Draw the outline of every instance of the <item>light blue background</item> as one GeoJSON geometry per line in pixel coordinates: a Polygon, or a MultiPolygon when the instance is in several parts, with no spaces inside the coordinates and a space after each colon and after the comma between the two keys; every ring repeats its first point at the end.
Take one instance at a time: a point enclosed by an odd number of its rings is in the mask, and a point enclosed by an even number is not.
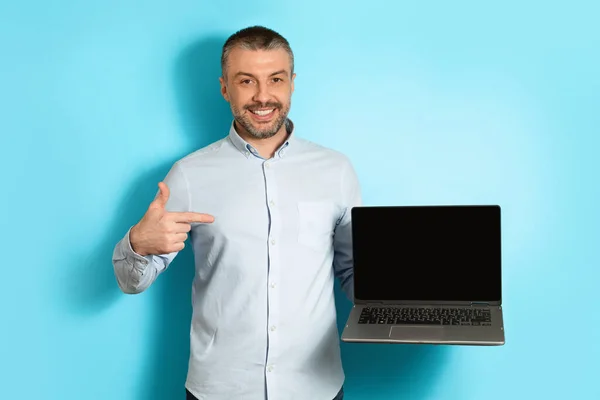
{"type": "MultiPolygon", "coordinates": [[[[53,1],[3,2],[0,8],[0,130],[2,278],[0,282],[0,399],[55,399],[168,400],[181,398],[187,364],[191,255],[187,249],[148,292],[134,297],[120,294],[111,271],[112,246],[142,215],[156,190],[156,185],[177,158],[226,134],[231,116],[218,88],[220,46],[229,34],[250,24],[264,24],[285,34],[296,52],[297,78],[291,115],[301,136],[345,152],[354,163],[363,185],[366,204],[499,203],[503,208],[504,301],[507,344],[494,348],[343,345],[347,400],[600,399],[600,314],[598,305],[600,235],[598,138],[600,122],[600,8],[591,1],[468,2],[316,1],[293,2],[255,1],[53,1]]],[[[340,297],[340,327],[350,306],[340,297]]]]}

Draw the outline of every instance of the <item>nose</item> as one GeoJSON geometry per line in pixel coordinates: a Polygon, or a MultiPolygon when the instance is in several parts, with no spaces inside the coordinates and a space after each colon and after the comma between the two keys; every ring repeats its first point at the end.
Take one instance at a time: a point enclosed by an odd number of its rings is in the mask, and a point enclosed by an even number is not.
{"type": "Polygon", "coordinates": [[[256,91],[254,95],[254,101],[259,102],[263,104],[267,103],[270,99],[270,97],[271,97],[269,92],[268,87],[265,83],[260,83],[255,87],[257,87],[256,91]]]}

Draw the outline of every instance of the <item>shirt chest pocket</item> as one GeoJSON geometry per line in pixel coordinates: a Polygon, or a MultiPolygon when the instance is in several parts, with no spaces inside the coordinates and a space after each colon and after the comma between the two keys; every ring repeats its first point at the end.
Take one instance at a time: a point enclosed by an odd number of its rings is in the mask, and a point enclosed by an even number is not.
{"type": "Polygon", "coordinates": [[[298,212],[298,242],[303,245],[317,251],[325,251],[331,247],[336,224],[339,214],[339,208],[334,201],[304,201],[297,204],[298,212]]]}

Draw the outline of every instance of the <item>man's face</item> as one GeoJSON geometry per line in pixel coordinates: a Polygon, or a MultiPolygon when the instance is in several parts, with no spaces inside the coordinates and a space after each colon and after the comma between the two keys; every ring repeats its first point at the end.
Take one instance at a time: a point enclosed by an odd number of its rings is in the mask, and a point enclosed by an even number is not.
{"type": "Polygon", "coordinates": [[[229,53],[225,79],[221,78],[221,91],[224,97],[230,104],[234,118],[238,125],[250,135],[255,138],[260,139],[272,137],[279,132],[286,120],[291,104],[291,95],[294,89],[294,82],[295,74],[291,75],[291,68],[290,57],[284,49],[266,50],[248,50],[236,48],[229,53]]]}

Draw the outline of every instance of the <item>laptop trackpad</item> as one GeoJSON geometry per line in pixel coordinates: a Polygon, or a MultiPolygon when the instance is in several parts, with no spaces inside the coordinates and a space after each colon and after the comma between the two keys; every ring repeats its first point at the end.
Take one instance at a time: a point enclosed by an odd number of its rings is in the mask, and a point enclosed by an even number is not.
{"type": "Polygon", "coordinates": [[[404,326],[392,326],[390,330],[389,336],[391,339],[404,340],[431,341],[438,341],[443,339],[444,335],[444,329],[436,326],[429,326],[425,325],[421,326],[404,326]]]}

